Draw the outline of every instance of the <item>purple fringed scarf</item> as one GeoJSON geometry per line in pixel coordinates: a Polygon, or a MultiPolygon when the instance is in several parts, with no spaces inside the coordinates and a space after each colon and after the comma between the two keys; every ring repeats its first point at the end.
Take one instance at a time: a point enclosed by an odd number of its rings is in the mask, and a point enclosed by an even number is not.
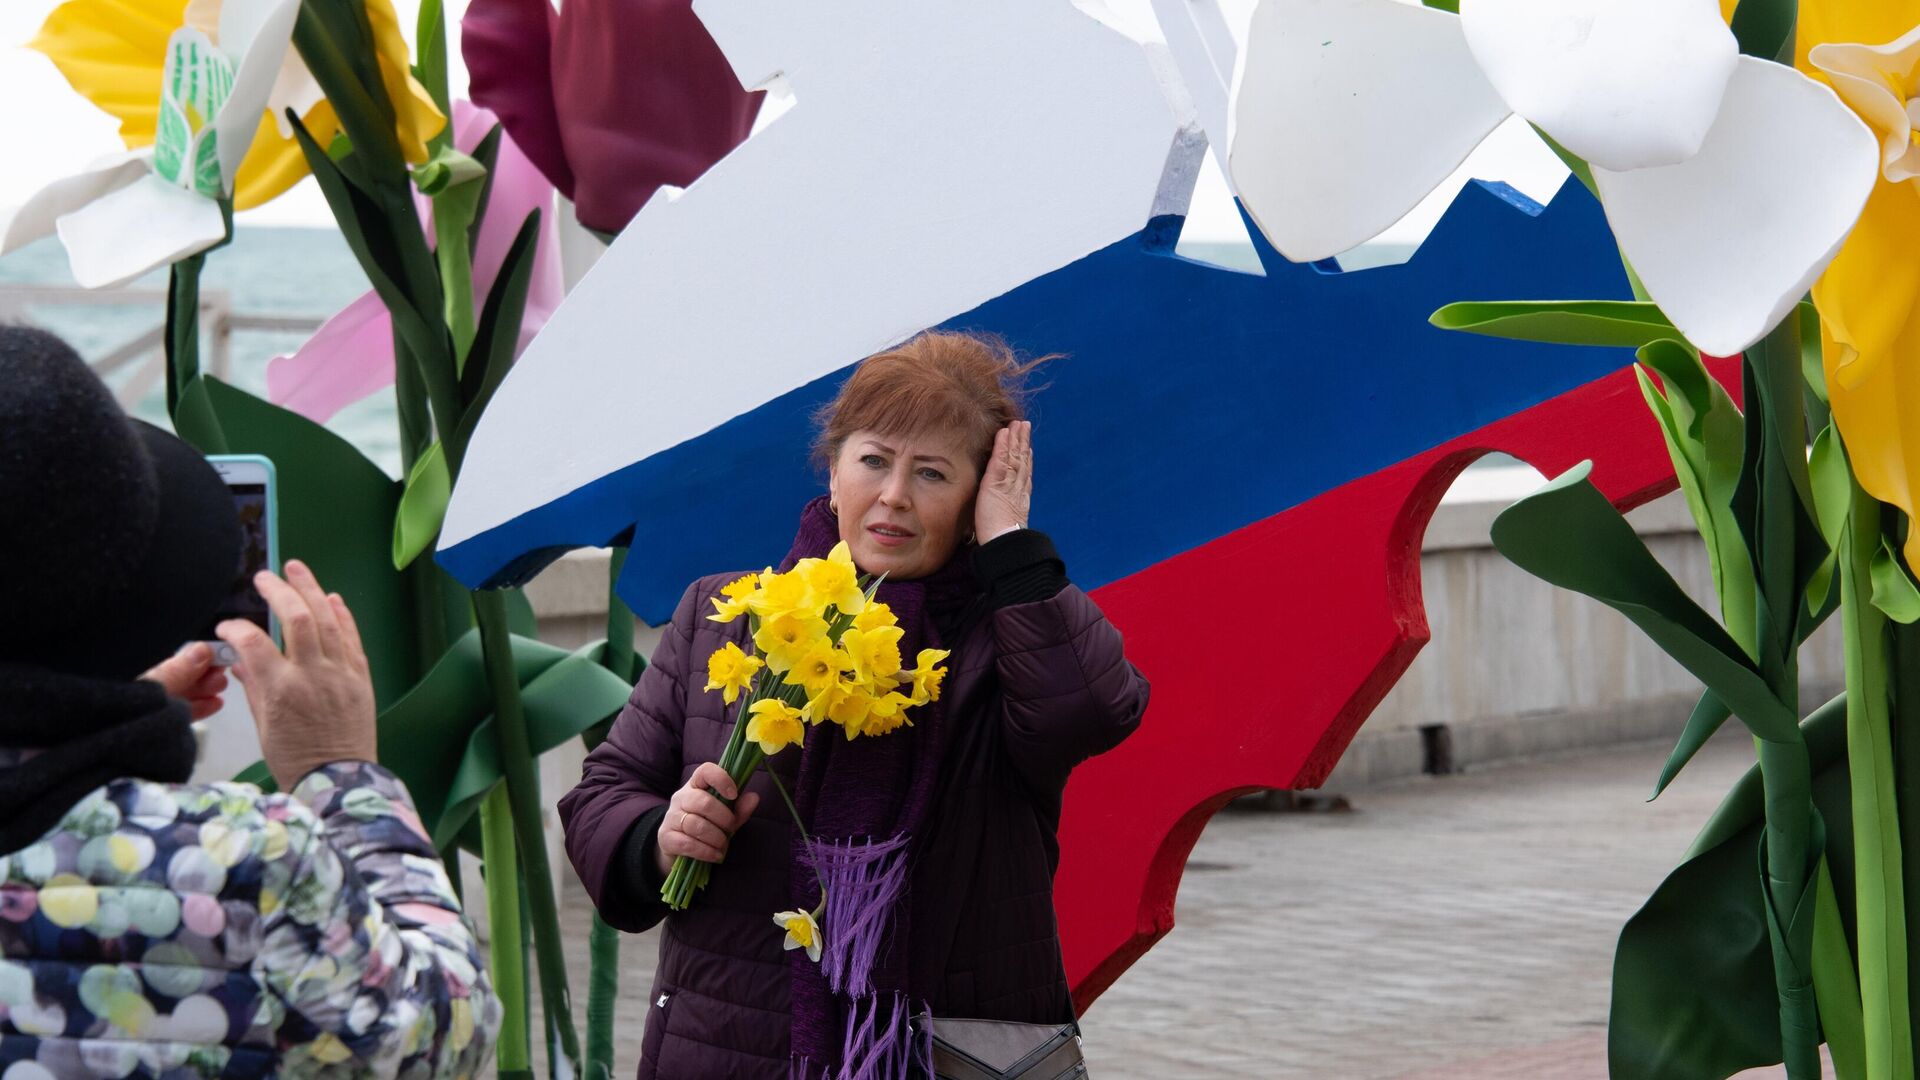
{"type": "MultiPolygon", "coordinates": [[[[910,711],[913,724],[882,737],[847,740],[828,724],[812,730],[802,752],[793,796],[815,842],[812,852],[796,838],[791,868],[792,900],[804,911],[818,904],[821,877],[828,883],[828,906],[822,921],[824,954],[816,966],[801,949],[789,953],[792,1004],[791,1049],[795,1076],[887,1080],[905,1076],[910,1060],[930,1061],[931,1048],[913,1033],[908,1021],[931,997],[930,975],[907,970],[911,904],[905,887],[916,838],[927,818],[938,773],[944,704],[937,701],[910,711]]],[[[942,647],[934,615],[960,610],[979,593],[964,546],[944,567],[924,579],[883,582],[876,598],[888,604],[904,632],[899,647],[910,666],[921,649],[942,647]]],[[[838,521],[823,495],[806,505],[794,544],[781,569],[789,569],[802,557],[824,557],[840,538],[838,521]]]]}

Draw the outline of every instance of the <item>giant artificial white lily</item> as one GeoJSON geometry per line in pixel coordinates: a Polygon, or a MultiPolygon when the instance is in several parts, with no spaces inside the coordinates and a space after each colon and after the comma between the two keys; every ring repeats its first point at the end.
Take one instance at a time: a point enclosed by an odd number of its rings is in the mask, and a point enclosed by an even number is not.
{"type": "Polygon", "coordinates": [[[1229,171],[1248,211],[1280,252],[1298,262],[1331,257],[1379,234],[1439,185],[1508,114],[1518,114],[1590,164],[1598,193],[1624,256],[1653,300],[1690,342],[1711,355],[1733,355],[1759,340],[1801,299],[1844,242],[1874,185],[1881,150],[1874,134],[1829,88],[1784,65],[1742,55],[1714,0],[1460,0],[1460,15],[1388,0],[1262,0],[1255,11],[1236,88],[1229,171]]]}
{"type": "Polygon", "coordinates": [[[300,0],[228,0],[219,7],[216,37],[190,24],[175,31],[169,40],[159,91],[161,102],[155,145],[105,157],[79,174],[55,182],[37,193],[0,227],[0,255],[56,232],[66,249],[74,279],[85,288],[106,288],[123,284],[151,270],[216,246],[226,237],[227,224],[221,201],[232,198],[235,176],[277,88],[300,0]]]}

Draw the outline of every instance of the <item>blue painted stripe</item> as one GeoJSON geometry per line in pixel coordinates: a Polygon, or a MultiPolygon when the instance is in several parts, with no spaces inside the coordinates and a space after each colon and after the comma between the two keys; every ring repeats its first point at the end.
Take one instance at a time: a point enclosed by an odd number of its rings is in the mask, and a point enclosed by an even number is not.
{"type": "MultiPolygon", "coordinates": [[[[1053,534],[1077,582],[1093,589],[1615,371],[1633,359],[1626,350],[1542,346],[1438,331],[1426,322],[1433,309],[1457,299],[1620,298],[1630,295],[1603,214],[1586,190],[1572,182],[1544,210],[1504,185],[1470,184],[1408,264],[1344,273],[1286,263],[1252,231],[1267,276],[1228,270],[1173,255],[1167,220],[964,314],[945,326],[996,332],[1024,351],[1069,354],[1041,369],[1035,402],[1036,526],[1053,534]]],[[[565,548],[629,539],[635,550],[621,583],[622,596],[650,623],[666,619],[689,581],[705,573],[766,565],[786,552],[800,505],[825,486],[809,462],[810,413],[837,390],[850,366],[439,554],[440,562],[463,582],[500,584],[529,576],[565,548]]]]}

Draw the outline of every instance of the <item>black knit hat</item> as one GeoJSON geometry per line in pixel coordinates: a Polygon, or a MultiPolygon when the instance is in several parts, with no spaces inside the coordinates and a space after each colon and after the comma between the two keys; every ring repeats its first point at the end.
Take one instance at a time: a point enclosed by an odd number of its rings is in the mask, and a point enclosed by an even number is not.
{"type": "Polygon", "coordinates": [[[171,434],[125,415],[106,386],[64,341],[39,329],[0,326],[0,660],[90,677],[131,678],[201,635],[231,589],[241,559],[241,537],[233,502],[220,477],[199,453],[171,434]]]}

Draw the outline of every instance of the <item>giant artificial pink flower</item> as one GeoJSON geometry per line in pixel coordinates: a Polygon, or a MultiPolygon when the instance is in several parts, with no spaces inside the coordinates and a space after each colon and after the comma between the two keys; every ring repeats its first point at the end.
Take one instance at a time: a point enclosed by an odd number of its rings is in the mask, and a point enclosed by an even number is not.
{"type": "Polygon", "coordinates": [[[498,114],[507,130],[561,193],[573,201],[580,223],[603,233],[618,233],[660,185],[686,186],[748,136],[763,95],[744,91],[730,66],[686,0],[567,0],[557,13],[549,0],[472,0],[462,21],[462,48],[474,101],[498,114]]]}

